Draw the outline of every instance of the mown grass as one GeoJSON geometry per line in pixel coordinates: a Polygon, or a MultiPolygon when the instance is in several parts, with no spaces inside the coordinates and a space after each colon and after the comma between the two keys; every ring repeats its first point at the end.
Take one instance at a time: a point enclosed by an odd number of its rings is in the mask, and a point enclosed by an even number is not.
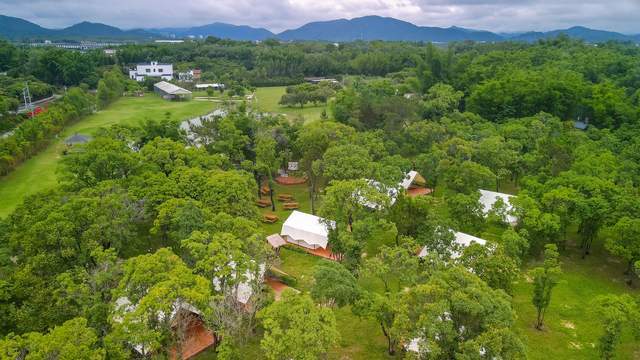
{"type": "Polygon", "coordinates": [[[54,188],[57,184],[56,169],[64,147],[63,140],[73,134],[78,133],[90,135],[100,128],[108,127],[115,124],[128,125],[137,125],[148,119],[164,119],[168,112],[171,119],[185,119],[201,115],[211,111],[216,105],[209,102],[192,101],[188,102],[173,102],[164,100],[154,94],[147,94],[143,97],[132,97],[122,98],[116,101],[107,108],[81,120],[63,130],[58,136],[44,151],[25,162],[7,176],[0,178],[0,217],[6,217],[27,196],[43,190],[54,188]]]}
{"type": "MultiPolygon", "coordinates": [[[[532,261],[526,265],[519,280],[514,288],[513,306],[518,316],[516,327],[527,347],[529,359],[535,360],[560,359],[598,359],[597,343],[602,331],[602,326],[591,305],[595,298],[600,295],[629,293],[639,295],[638,289],[633,289],[625,283],[624,266],[619,260],[608,255],[599,243],[595,245],[592,254],[583,260],[578,249],[570,246],[561,258],[563,272],[561,281],[553,291],[550,306],[546,313],[544,331],[538,331],[533,326],[537,312],[531,302],[532,289],[531,278],[528,274],[529,269],[539,265],[537,261],[532,261]]],[[[616,359],[640,359],[640,344],[626,331],[617,350],[616,359]]]]}
{"type": "Polygon", "coordinates": [[[306,121],[312,121],[320,119],[323,110],[329,112],[326,105],[313,106],[312,104],[305,105],[303,108],[295,107],[282,106],[278,104],[282,96],[285,92],[286,87],[282,86],[276,87],[264,87],[256,89],[256,95],[257,107],[260,112],[267,112],[287,115],[286,116],[290,119],[294,119],[297,117],[302,117],[306,121]]]}

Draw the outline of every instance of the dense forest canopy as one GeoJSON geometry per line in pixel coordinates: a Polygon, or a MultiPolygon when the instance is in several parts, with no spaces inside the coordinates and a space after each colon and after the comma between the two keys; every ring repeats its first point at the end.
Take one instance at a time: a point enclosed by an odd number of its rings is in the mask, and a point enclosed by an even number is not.
{"type": "MultiPolygon", "coordinates": [[[[635,287],[640,263],[640,47],[623,43],[588,44],[563,37],[532,44],[510,43],[485,44],[455,43],[442,48],[431,44],[378,42],[326,43],[235,42],[213,38],[173,45],[144,44],[118,47],[115,59],[96,51],[84,53],[53,49],[27,49],[0,42],[0,79],[2,119],[14,116],[16,93],[11,84],[27,81],[39,85],[45,95],[65,86],[71,87],[50,112],[18,124],[13,134],[0,140],[0,169],[4,175],[41,148],[69,122],[108,107],[120,96],[141,87],[122,76],[129,65],[145,61],[171,62],[179,69],[200,68],[203,79],[246,88],[269,85],[289,85],[280,103],[303,108],[308,102],[329,103],[329,111],[318,121],[300,121],[278,114],[259,113],[241,100],[226,105],[226,114],[207,119],[194,132],[207,141],[199,146],[172,121],[151,118],[138,126],[115,126],[98,130],[93,140],[61,154],[57,188],[28,197],[0,226],[0,358],[110,358],[169,356],[183,344],[185,319],[174,305],[183,301],[197,308],[205,324],[216,333],[216,358],[237,359],[251,342],[260,342],[262,354],[268,359],[320,358],[341,344],[340,321],[351,316],[372,325],[370,329],[384,339],[388,355],[432,359],[525,359],[530,352],[515,324],[514,285],[518,279],[531,278],[531,304],[538,316],[525,321],[542,330],[563,271],[562,255],[592,256],[595,242],[624,266],[629,287],[635,287]],[[312,212],[335,221],[328,237],[336,261],[324,261],[313,269],[312,278],[292,280],[303,292],[285,291],[276,302],[259,279],[282,261],[264,241],[266,234],[256,202],[266,187],[273,203],[273,179],[287,161],[298,161],[312,212]],[[421,173],[432,194],[413,198],[402,189],[392,202],[385,188],[396,186],[410,170],[421,173]],[[487,212],[480,206],[481,189],[515,193],[510,211],[501,199],[487,212]],[[460,247],[450,229],[486,238],[489,243],[460,247]],[[253,289],[251,300],[241,307],[234,301],[239,285],[246,283],[253,289]],[[339,86],[299,84],[308,76],[335,77],[339,86]],[[586,129],[576,129],[574,121],[587,123],[586,129]],[[507,215],[518,218],[514,225],[507,222],[507,215]],[[414,342],[416,353],[405,350],[414,342]],[[415,256],[423,248],[427,256],[415,256]]],[[[591,351],[608,360],[639,329],[637,296],[611,295],[590,299],[589,310],[598,314],[598,336],[591,351]]]]}

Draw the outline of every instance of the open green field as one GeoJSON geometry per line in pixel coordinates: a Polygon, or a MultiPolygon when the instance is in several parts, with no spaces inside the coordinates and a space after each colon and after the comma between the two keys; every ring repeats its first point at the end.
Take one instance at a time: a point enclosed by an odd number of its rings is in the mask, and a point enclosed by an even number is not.
{"type": "Polygon", "coordinates": [[[278,103],[285,92],[286,87],[282,86],[277,87],[264,87],[256,89],[257,107],[260,112],[268,112],[280,114],[284,114],[289,118],[293,119],[299,116],[303,117],[307,121],[311,121],[320,119],[321,114],[324,109],[328,112],[327,106],[323,105],[320,106],[306,105],[302,108],[296,107],[288,107],[279,105],[278,103]]]}
{"type": "Polygon", "coordinates": [[[51,189],[57,185],[56,168],[64,146],[63,140],[74,133],[93,134],[98,129],[116,124],[127,125],[136,125],[147,119],[163,119],[168,111],[172,119],[186,119],[205,114],[213,110],[215,104],[208,102],[191,101],[187,102],[170,102],[152,94],[148,94],[143,97],[130,97],[118,99],[106,109],[85,118],[66,128],[58,136],[44,151],[25,162],[7,176],[0,178],[0,217],[6,216],[27,196],[42,190],[51,189]]]}
{"type": "MultiPolygon", "coordinates": [[[[581,259],[579,250],[570,246],[561,258],[563,273],[561,283],[554,289],[550,306],[545,317],[545,330],[537,331],[534,326],[536,311],[531,302],[532,285],[526,271],[539,264],[532,262],[524,269],[520,281],[515,285],[513,304],[518,316],[517,327],[523,340],[528,348],[528,357],[533,360],[560,359],[598,359],[597,342],[603,328],[597,317],[591,310],[591,300],[600,295],[630,293],[638,295],[639,291],[626,285],[623,273],[625,267],[619,259],[609,256],[600,244],[594,244],[593,252],[585,259],[581,259]]],[[[640,345],[627,330],[623,336],[621,344],[616,348],[617,354],[616,359],[640,359],[640,345]]]]}

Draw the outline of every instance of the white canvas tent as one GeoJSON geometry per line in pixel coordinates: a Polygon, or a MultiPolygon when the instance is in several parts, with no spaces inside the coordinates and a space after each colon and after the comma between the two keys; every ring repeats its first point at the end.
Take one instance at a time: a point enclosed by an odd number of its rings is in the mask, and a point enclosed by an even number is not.
{"type": "MultiPolygon", "coordinates": [[[[375,188],[382,193],[386,193],[390,197],[389,205],[394,205],[397,199],[400,189],[406,190],[408,195],[412,197],[412,191],[414,187],[422,187],[426,182],[422,176],[416,171],[412,170],[405,174],[401,181],[395,186],[387,186],[375,180],[366,179],[369,185],[375,188]]],[[[381,205],[367,199],[359,194],[354,195],[359,197],[359,202],[366,207],[376,210],[382,209],[381,205]]]]}
{"type": "Polygon", "coordinates": [[[328,244],[328,235],[330,228],[335,227],[335,222],[326,220],[316,216],[297,211],[293,211],[284,223],[281,232],[282,237],[288,242],[311,249],[326,248],[328,244]]]}
{"type": "MultiPolygon", "coordinates": [[[[460,232],[454,232],[454,242],[458,245],[464,249],[469,246],[473,243],[476,243],[482,245],[486,245],[486,240],[464,233],[460,232]]],[[[428,253],[427,246],[423,247],[418,255],[421,258],[425,257],[428,253]]],[[[462,255],[456,251],[453,251],[451,257],[454,259],[458,258],[462,255]]]]}
{"type": "Polygon", "coordinates": [[[513,225],[517,224],[518,218],[510,214],[513,209],[510,199],[515,196],[508,194],[502,193],[480,189],[481,196],[479,200],[482,206],[483,213],[486,215],[492,210],[494,205],[499,198],[504,202],[507,213],[504,220],[506,223],[513,225]]]}
{"type": "MultiPolygon", "coordinates": [[[[253,294],[253,289],[251,283],[254,279],[254,273],[247,269],[245,272],[244,277],[245,281],[239,283],[233,290],[235,292],[237,301],[245,305],[249,302],[250,299],[253,294]]],[[[214,278],[212,281],[214,288],[218,291],[222,291],[221,282],[219,278],[214,278]]],[[[266,268],[264,264],[259,264],[259,280],[262,282],[266,268]]],[[[235,269],[236,263],[231,260],[230,265],[231,268],[235,269]]],[[[235,273],[231,274],[233,278],[236,278],[237,273],[233,272],[235,273]]]]}

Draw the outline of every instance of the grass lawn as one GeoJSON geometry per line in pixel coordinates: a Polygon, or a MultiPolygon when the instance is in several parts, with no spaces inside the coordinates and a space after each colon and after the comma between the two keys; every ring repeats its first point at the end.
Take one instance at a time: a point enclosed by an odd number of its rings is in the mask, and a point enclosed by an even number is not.
{"type": "MultiPolygon", "coordinates": [[[[292,211],[290,210],[284,210],[282,206],[284,204],[276,199],[279,194],[290,194],[294,196],[294,201],[298,202],[300,206],[298,210],[307,213],[311,213],[311,207],[307,184],[295,185],[282,185],[275,183],[274,188],[274,200],[276,211],[272,211],[272,207],[263,208],[259,209],[261,214],[274,213],[278,216],[279,220],[272,224],[263,223],[262,228],[265,234],[268,235],[280,232],[282,225],[292,211]]],[[[263,195],[262,199],[269,199],[269,195],[263,195]]]]}
{"type": "MultiPolygon", "coordinates": [[[[624,266],[619,260],[607,255],[601,244],[594,244],[593,254],[582,260],[577,249],[568,249],[566,255],[561,258],[563,274],[561,283],[554,289],[550,306],[545,315],[545,331],[539,331],[534,328],[536,311],[531,302],[532,289],[531,278],[526,276],[526,271],[538,264],[530,263],[523,271],[523,275],[514,288],[513,305],[518,315],[517,328],[528,349],[529,359],[598,359],[597,341],[601,333],[601,327],[596,316],[591,312],[590,303],[595,297],[606,294],[639,293],[637,289],[633,290],[625,284],[623,275],[624,266]]],[[[629,333],[625,333],[617,350],[617,359],[640,359],[640,346],[629,333]]]]}
{"type": "Polygon", "coordinates": [[[314,106],[310,104],[306,105],[302,108],[296,107],[288,107],[279,105],[278,103],[285,92],[286,87],[282,86],[277,87],[261,87],[256,90],[257,106],[259,111],[264,112],[269,112],[288,115],[286,116],[292,119],[300,115],[307,121],[319,120],[322,110],[328,110],[326,105],[314,106]]]}
{"type": "Polygon", "coordinates": [[[59,134],[58,138],[41,153],[28,160],[7,176],[0,178],[0,217],[6,216],[27,196],[42,190],[51,189],[57,185],[57,178],[55,172],[63,147],[62,140],[75,133],[92,134],[98,129],[116,124],[129,125],[136,125],[147,119],[165,119],[165,113],[170,112],[172,119],[185,119],[205,114],[213,110],[215,104],[208,102],[170,102],[152,94],[147,94],[143,97],[132,97],[122,98],[113,103],[106,109],[87,117],[68,127],[59,134]]]}

